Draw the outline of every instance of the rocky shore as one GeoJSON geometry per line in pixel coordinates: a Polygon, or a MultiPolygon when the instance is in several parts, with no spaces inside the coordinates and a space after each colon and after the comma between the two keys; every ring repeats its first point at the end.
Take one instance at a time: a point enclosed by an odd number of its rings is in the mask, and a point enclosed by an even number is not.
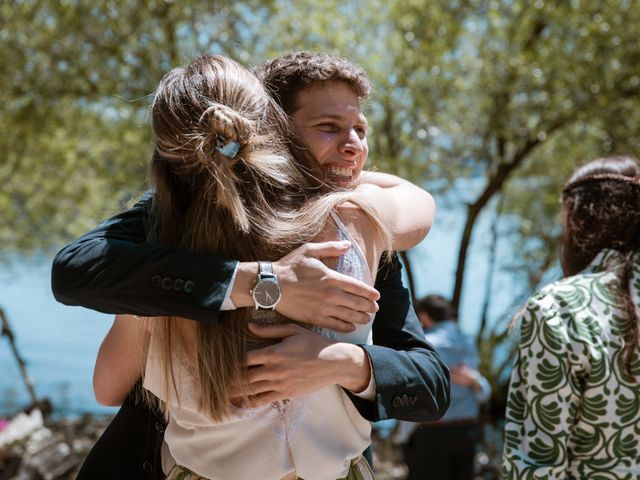
{"type": "Polygon", "coordinates": [[[109,422],[111,418],[91,415],[84,415],[74,418],[66,418],[44,417],[39,409],[32,410],[14,415],[9,421],[5,421],[0,432],[0,480],[73,480],[85,456],[109,422]]]}

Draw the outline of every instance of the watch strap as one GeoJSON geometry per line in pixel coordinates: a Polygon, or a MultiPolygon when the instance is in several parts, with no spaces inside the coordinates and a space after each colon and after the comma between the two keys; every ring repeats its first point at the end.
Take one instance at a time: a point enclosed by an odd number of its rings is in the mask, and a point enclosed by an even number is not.
{"type": "Polygon", "coordinates": [[[258,265],[259,269],[256,280],[256,284],[251,292],[257,310],[274,310],[280,299],[280,290],[276,275],[274,274],[271,262],[267,261],[258,261],[258,265]],[[262,306],[256,296],[257,289],[265,283],[267,282],[275,284],[278,291],[278,295],[274,304],[270,306],[262,306]]]}
{"type": "Polygon", "coordinates": [[[273,272],[273,268],[271,262],[267,261],[258,261],[259,272],[258,273],[258,278],[260,279],[272,277],[276,277],[275,276],[273,272]]]}

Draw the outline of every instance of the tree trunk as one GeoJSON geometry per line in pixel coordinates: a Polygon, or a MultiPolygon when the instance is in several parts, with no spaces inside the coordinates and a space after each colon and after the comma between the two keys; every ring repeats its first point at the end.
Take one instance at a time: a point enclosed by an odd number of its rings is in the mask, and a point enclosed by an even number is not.
{"type": "Polygon", "coordinates": [[[0,335],[7,337],[13,354],[19,367],[23,380],[28,391],[33,405],[37,404],[37,399],[33,383],[26,366],[26,363],[19,353],[15,343],[14,336],[3,310],[0,308],[0,335]]]}
{"type": "MultiPolygon", "coordinates": [[[[512,173],[520,167],[526,157],[530,155],[535,148],[542,142],[536,138],[527,141],[514,155],[510,161],[500,164],[493,175],[489,179],[485,188],[475,202],[467,206],[467,216],[459,249],[458,261],[452,299],[452,306],[457,313],[459,307],[461,296],[464,277],[464,272],[468,250],[471,240],[472,233],[479,214],[493,196],[502,189],[504,185],[512,173]]],[[[547,130],[548,136],[567,122],[567,118],[560,119],[547,130]]]]}
{"type": "Polygon", "coordinates": [[[467,205],[467,216],[460,244],[457,263],[454,288],[452,299],[452,306],[455,312],[458,313],[464,277],[464,272],[467,254],[474,226],[482,207],[477,202],[472,204],[467,205]]]}
{"type": "Polygon", "coordinates": [[[499,224],[503,207],[504,195],[500,195],[496,208],[495,217],[492,225],[489,252],[488,267],[487,276],[485,281],[486,289],[481,316],[480,327],[478,331],[477,338],[478,348],[484,335],[488,321],[489,311],[491,303],[493,279],[496,267],[496,255],[499,236],[498,232],[499,224]]]}

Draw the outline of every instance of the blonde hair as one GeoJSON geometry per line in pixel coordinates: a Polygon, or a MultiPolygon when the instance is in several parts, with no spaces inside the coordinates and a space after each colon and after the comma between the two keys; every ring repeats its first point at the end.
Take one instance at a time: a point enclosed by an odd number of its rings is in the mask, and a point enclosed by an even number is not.
{"type": "MultiPolygon", "coordinates": [[[[267,94],[257,78],[237,63],[221,55],[203,55],[183,68],[175,68],[163,78],[157,89],[152,107],[154,149],[151,162],[150,177],[155,190],[152,205],[150,240],[162,245],[203,252],[213,252],[242,261],[276,260],[301,244],[312,240],[325,229],[330,212],[338,205],[347,202],[356,203],[369,217],[390,246],[388,231],[378,220],[372,207],[354,192],[337,192],[309,197],[307,193],[313,183],[288,152],[288,118],[267,94]],[[237,141],[240,149],[234,157],[219,151],[220,144],[237,141]]],[[[250,335],[247,330],[251,308],[225,312],[222,324],[208,324],[172,317],[160,317],[153,320],[153,340],[159,347],[161,367],[164,373],[167,395],[170,388],[178,395],[171,363],[179,360],[192,371],[195,383],[200,390],[200,408],[218,422],[229,412],[230,386],[246,381],[246,369],[243,364],[250,335]]],[[[169,405],[161,405],[167,414],[169,405]]]]}

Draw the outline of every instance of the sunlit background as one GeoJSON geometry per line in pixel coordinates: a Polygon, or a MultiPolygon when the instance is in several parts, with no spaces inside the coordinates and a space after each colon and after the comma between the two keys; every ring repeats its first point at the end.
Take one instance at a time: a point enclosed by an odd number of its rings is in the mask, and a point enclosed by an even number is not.
{"type": "MultiPolygon", "coordinates": [[[[484,375],[491,380],[494,392],[488,418],[492,422],[503,412],[513,336],[504,332],[511,316],[524,299],[544,282],[557,277],[556,246],[559,234],[558,201],[561,186],[572,169],[582,161],[614,152],[640,155],[640,2],[633,0],[526,0],[359,0],[199,1],[13,1],[0,4],[0,301],[39,395],[51,398],[58,415],[106,412],[92,398],[91,376],[96,350],[111,320],[108,316],[57,304],[50,293],[49,272],[52,255],[67,242],[125,206],[147,187],[146,167],[151,147],[147,111],[154,88],[166,71],[204,52],[222,52],[250,67],[290,49],[322,50],[348,58],[366,68],[375,86],[367,111],[371,128],[369,166],[406,177],[430,190],[439,202],[436,223],[428,238],[406,256],[416,297],[435,292],[452,297],[459,308],[462,329],[478,337],[484,375]]],[[[30,401],[7,339],[0,338],[0,415],[10,415],[30,401]]]]}

